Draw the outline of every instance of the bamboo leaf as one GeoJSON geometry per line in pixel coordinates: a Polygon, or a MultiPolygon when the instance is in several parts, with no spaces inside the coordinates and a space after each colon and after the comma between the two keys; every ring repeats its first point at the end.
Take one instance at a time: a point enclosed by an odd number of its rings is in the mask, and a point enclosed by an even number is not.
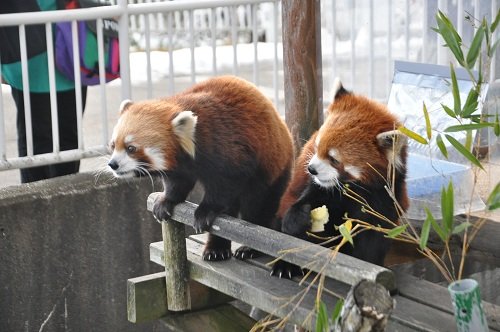
{"type": "Polygon", "coordinates": [[[339,231],[343,237],[343,238],[354,246],[353,240],[351,235],[350,232],[345,225],[346,224],[343,224],[339,226],[339,231]]]}
{"type": "Polygon", "coordinates": [[[466,140],[464,145],[466,150],[469,151],[471,151],[472,143],[472,130],[467,130],[466,133],[466,140]]]}
{"type": "Polygon", "coordinates": [[[497,14],[493,22],[490,27],[491,32],[493,33],[497,27],[499,23],[500,19],[500,9],[497,13],[497,14]]]}
{"type": "Polygon", "coordinates": [[[340,298],[341,299],[338,299],[336,304],[332,313],[332,322],[335,323],[339,318],[344,304],[344,300],[340,298]]]}
{"type": "Polygon", "coordinates": [[[488,56],[491,57],[492,57],[494,53],[497,48],[500,41],[500,37],[499,39],[497,39],[490,49],[488,51],[488,56]]]}
{"type": "Polygon", "coordinates": [[[442,188],[441,195],[441,208],[443,224],[445,228],[447,234],[451,234],[453,226],[454,205],[454,201],[453,186],[452,182],[450,180],[448,188],[442,188]]]}
{"type": "Polygon", "coordinates": [[[470,90],[463,108],[461,116],[465,118],[467,118],[471,116],[476,110],[478,105],[478,99],[479,95],[476,89],[473,88],[470,90]]]}
{"type": "Polygon", "coordinates": [[[466,158],[473,164],[480,168],[484,170],[483,166],[481,164],[477,158],[459,142],[456,139],[449,135],[445,134],[446,139],[450,142],[455,149],[466,158]]]}
{"type": "Polygon", "coordinates": [[[430,219],[426,218],[422,227],[422,230],[420,236],[420,241],[419,245],[421,250],[424,250],[426,247],[428,241],[430,230],[430,226],[431,224],[430,219]]]}
{"type": "Polygon", "coordinates": [[[500,208],[500,182],[499,182],[490,194],[487,200],[487,209],[491,211],[492,210],[494,210],[500,208]]]}
{"type": "Polygon", "coordinates": [[[401,225],[392,229],[387,233],[387,237],[390,238],[395,238],[405,231],[408,225],[401,225]]]}
{"type": "Polygon", "coordinates": [[[447,242],[448,235],[442,227],[438,223],[433,216],[431,212],[428,208],[425,208],[426,214],[426,219],[430,219],[430,223],[433,229],[438,235],[443,242],[447,242]]]}
{"type": "Polygon", "coordinates": [[[484,35],[485,35],[485,29],[483,25],[481,25],[477,30],[475,34],[466,57],[466,62],[469,69],[472,69],[480,53],[481,48],[484,35]]]}
{"type": "Polygon", "coordinates": [[[443,156],[446,158],[448,158],[448,152],[446,147],[442,139],[441,135],[438,135],[436,138],[436,143],[443,156]]]}
{"type": "Polygon", "coordinates": [[[500,125],[499,116],[497,112],[495,119],[494,128],[494,132],[497,137],[500,136],[500,125]]]}
{"type": "Polygon", "coordinates": [[[472,224],[466,221],[454,227],[452,233],[455,234],[459,234],[465,231],[468,227],[472,226],[472,224]]]}
{"type": "Polygon", "coordinates": [[[457,118],[455,113],[447,106],[443,104],[441,104],[442,107],[449,116],[456,119],[457,118]]]}
{"type": "Polygon", "coordinates": [[[427,139],[430,140],[432,136],[432,130],[429,116],[427,108],[425,104],[425,102],[423,102],[423,109],[426,126],[426,129],[427,139]]]}
{"type": "Polygon", "coordinates": [[[454,113],[458,116],[460,116],[461,112],[461,105],[460,94],[458,86],[458,82],[456,76],[456,75],[453,64],[451,62],[450,65],[450,69],[452,85],[452,91],[454,103],[454,113]]]}
{"type": "Polygon", "coordinates": [[[462,40],[451,22],[440,10],[436,16],[436,20],[438,25],[438,32],[444,40],[446,45],[452,52],[459,64],[464,65],[464,56],[461,47],[462,40]]]}
{"type": "Polygon", "coordinates": [[[324,302],[320,301],[317,314],[316,325],[316,332],[324,332],[328,331],[328,316],[326,306],[324,302]]]}
{"type": "Polygon", "coordinates": [[[428,143],[428,142],[425,138],[418,134],[403,126],[400,126],[398,129],[399,131],[407,136],[412,139],[422,144],[427,145],[428,143]]]}
{"type": "Polygon", "coordinates": [[[493,127],[493,123],[484,122],[482,123],[475,123],[460,125],[455,125],[448,127],[443,131],[447,132],[458,132],[472,130],[480,129],[488,127],[493,127]]]}

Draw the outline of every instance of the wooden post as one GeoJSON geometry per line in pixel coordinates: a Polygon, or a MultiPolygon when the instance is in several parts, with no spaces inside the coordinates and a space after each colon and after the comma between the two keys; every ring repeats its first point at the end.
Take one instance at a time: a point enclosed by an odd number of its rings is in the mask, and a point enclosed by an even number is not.
{"type": "Polygon", "coordinates": [[[291,131],[295,146],[298,150],[308,140],[313,132],[317,130],[323,121],[323,101],[321,47],[321,21],[320,0],[307,0],[303,1],[289,0],[282,0],[282,7],[283,59],[284,75],[285,111],[286,123],[291,131]]]}
{"type": "Polygon", "coordinates": [[[177,221],[170,220],[166,222],[162,222],[162,232],[164,248],[164,259],[166,275],[167,302],[168,310],[173,311],[182,311],[191,309],[191,303],[188,280],[189,280],[186,249],[185,234],[185,226],[177,221]]]}

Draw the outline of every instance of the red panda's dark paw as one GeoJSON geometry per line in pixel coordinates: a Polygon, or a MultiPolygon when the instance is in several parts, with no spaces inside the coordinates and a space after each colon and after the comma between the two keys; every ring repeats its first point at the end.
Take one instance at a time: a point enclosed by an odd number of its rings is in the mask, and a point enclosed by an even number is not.
{"type": "Polygon", "coordinates": [[[282,232],[286,234],[292,235],[298,237],[303,237],[307,231],[310,227],[311,221],[311,204],[304,204],[302,205],[296,205],[291,207],[287,212],[283,218],[282,223],[282,232]]]}
{"type": "Polygon", "coordinates": [[[236,258],[242,260],[256,258],[262,255],[262,253],[249,247],[245,246],[241,246],[235,251],[234,256],[236,258]]]}
{"type": "Polygon", "coordinates": [[[231,249],[217,248],[205,248],[202,256],[203,260],[210,261],[221,261],[230,259],[232,255],[231,249]]]}
{"type": "Polygon", "coordinates": [[[172,215],[175,205],[173,202],[166,200],[164,195],[160,195],[155,201],[153,205],[153,215],[158,222],[166,221],[170,219],[172,215]]]}
{"type": "Polygon", "coordinates": [[[218,214],[218,213],[201,205],[195,210],[195,218],[193,226],[195,230],[197,233],[201,233],[209,230],[218,214]]]}
{"type": "Polygon", "coordinates": [[[304,271],[298,266],[288,262],[282,260],[278,260],[273,266],[271,270],[270,275],[275,277],[287,279],[291,279],[296,276],[304,276],[304,271]]]}

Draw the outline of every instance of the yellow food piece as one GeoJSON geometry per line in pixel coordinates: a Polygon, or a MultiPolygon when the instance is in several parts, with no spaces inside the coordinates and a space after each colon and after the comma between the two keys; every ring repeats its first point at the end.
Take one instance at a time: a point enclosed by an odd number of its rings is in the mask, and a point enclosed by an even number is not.
{"type": "Polygon", "coordinates": [[[324,224],[326,224],[329,220],[329,215],[328,210],[325,205],[322,206],[312,210],[311,211],[310,216],[311,214],[311,232],[319,232],[324,231],[324,224]]]}

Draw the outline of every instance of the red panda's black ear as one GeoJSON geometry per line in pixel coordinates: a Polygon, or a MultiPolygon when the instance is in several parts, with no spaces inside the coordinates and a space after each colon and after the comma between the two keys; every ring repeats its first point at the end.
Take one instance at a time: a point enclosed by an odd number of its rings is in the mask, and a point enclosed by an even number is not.
{"type": "Polygon", "coordinates": [[[402,166],[401,152],[407,144],[407,136],[402,133],[398,130],[389,130],[391,131],[382,132],[376,136],[379,146],[385,150],[387,155],[388,161],[393,164],[398,168],[402,166]]]}
{"type": "Polygon", "coordinates": [[[337,100],[339,98],[344,95],[350,94],[352,92],[350,92],[344,88],[339,78],[337,77],[334,82],[333,85],[332,93],[333,97],[333,101],[337,100]]]}
{"type": "Polygon", "coordinates": [[[123,114],[126,109],[134,103],[130,100],[126,99],[127,100],[123,100],[120,105],[119,110],[120,114],[123,114]]]}

